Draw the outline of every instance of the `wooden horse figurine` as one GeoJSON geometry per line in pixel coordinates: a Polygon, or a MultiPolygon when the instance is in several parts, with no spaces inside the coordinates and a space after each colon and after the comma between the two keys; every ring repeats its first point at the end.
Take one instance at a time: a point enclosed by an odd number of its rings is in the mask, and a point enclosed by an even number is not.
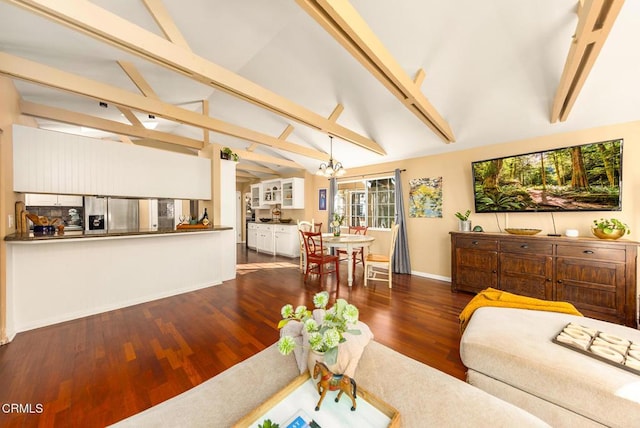
{"type": "Polygon", "coordinates": [[[318,361],[315,363],[313,375],[314,380],[320,373],[321,377],[317,384],[317,389],[321,397],[314,410],[318,411],[328,389],[329,390],[334,391],[339,389],[340,391],[335,399],[335,403],[339,401],[343,393],[346,393],[351,398],[352,404],[351,411],[356,411],[356,397],[357,389],[355,380],[346,375],[333,374],[324,363],[318,361]]]}

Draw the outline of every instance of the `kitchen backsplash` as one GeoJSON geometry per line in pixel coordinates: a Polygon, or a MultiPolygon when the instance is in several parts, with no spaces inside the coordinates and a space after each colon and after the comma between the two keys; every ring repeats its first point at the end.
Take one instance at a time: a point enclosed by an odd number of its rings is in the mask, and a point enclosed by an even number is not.
{"type": "Polygon", "coordinates": [[[63,220],[65,226],[83,226],[83,222],[84,214],[83,207],[41,207],[34,206],[30,207],[27,207],[28,212],[40,216],[45,216],[51,219],[60,218],[63,220]]]}

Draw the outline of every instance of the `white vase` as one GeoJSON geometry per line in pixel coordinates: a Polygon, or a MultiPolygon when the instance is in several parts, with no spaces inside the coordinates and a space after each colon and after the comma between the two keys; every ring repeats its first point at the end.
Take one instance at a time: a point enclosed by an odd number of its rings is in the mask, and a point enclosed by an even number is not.
{"type": "Polygon", "coordinates": [[[329,365],[325,363],[324,352],[316,351],[310,349],[307,362],[309,371],[311,377],[313,377],[314,368],[317,361],[324,363],[332,373],[341,374],[338,364],[329,365]]]}
{"type": "Polygon", "coordinates": [[[308,356],[307,362],[309,371],[311,377],[313,377],[314,369],[315,365],[317,361],[324,362],[324,353],[322,352],[317,351],[313,350],[310,350],[308,356]]]}

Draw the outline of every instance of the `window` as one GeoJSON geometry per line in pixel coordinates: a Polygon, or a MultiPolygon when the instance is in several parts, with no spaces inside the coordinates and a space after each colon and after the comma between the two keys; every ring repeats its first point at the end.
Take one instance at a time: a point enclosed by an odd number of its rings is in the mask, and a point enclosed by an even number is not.
{"type": "Polygon", "coordinates": [[[344,214],[345,219],[343,224],[350,226],[368,226],[374,228],[390,228],[395,220],[395,179],[391,177],[338,183],[338,194],[335,201],[335,212],[344,214]]]}

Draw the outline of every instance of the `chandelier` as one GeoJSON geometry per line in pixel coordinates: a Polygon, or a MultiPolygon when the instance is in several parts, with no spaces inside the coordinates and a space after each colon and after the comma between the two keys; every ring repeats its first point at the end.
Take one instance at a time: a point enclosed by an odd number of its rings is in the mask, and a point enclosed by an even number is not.
{"type": "Polygon", "coordinates": [[[334,162],[332,155],[332,150],[333,136],[330,135],[330,158],[328,163],[322,163],[316,173],[319,176],[332,177],[345,175],[346,171],[340,162],[334,162]]]}

